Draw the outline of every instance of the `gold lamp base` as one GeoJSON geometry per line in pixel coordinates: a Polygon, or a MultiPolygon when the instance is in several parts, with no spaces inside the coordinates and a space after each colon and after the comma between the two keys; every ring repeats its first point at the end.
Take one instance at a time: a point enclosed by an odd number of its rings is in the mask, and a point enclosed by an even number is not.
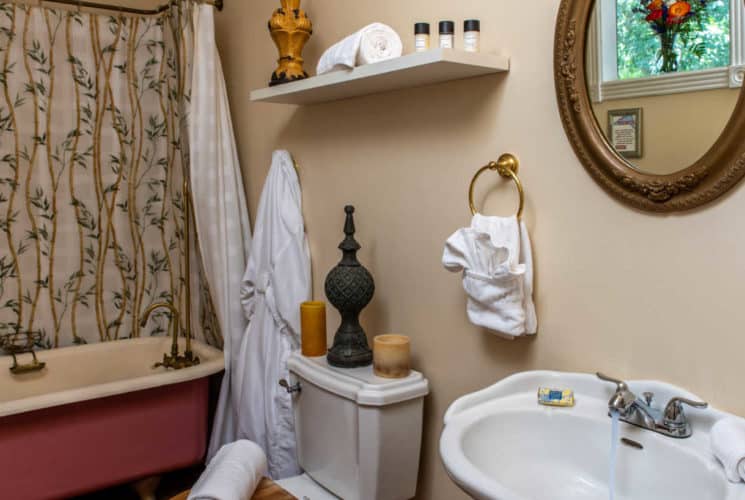
{"type": "Polygon", "coordinates": [[[269,30],[279,52],[278,67],[273,73],[269,85],[273,86],[300,80],[308,78],[308,73],[304,70],[302,52],[304,47],[312,34],[312,23],[304,11],[300,9],[300,0],[281,0],[282,6],[274,12],[269,22],[269,30]]]}

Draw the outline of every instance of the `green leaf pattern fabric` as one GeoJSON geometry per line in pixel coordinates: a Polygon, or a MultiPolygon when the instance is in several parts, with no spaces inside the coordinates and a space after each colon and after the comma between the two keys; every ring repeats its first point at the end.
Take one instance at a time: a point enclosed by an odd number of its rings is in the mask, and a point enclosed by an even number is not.
{"type": "MultiPolygon", "coordinates": [[[[119,16],[0,3],[0,334],[40,332],[40,349],[169,333],[169,312],[160,310],[144,328],[139,325],[142,312],[154,302],[173,302],[181,312],[181,325],[185,325],[184,169],[188,169],[188,113],[192,30],[189,1],[158,17],[119,16]]],[[[222,343],[200,267],[196,247],[192,240],[192,335],[218,346],[222,343]]]]}

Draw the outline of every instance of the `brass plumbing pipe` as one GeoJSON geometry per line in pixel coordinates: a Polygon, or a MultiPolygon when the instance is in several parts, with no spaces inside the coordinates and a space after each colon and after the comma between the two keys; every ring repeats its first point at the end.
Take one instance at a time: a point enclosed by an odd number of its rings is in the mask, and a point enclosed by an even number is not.
{"type": "Polygon", "coordinates": [[[186,282],[185,291],[186,295],[185,300],[185,318],[186,340],[185,354],[188,359],[192,356],[191,335],[192,334],[191,325],[191,239],[190,241],[191,229],[190,231],[192,212],[191,191],[189,185],[189,177],[185,175],[182,188],[183,192],[185,216],[185,226],[184,230],[185,242],[185,268],[186,282]]]}
{"type": "Polygon", "coordinates": [[[184,267],[185,277],[185,297],[184,301],[185,311],[185,352],[183,357],[179,355],[178,339],[180,335],[180,314],[177,307],[171,302],[163,302],[152,304],[145,310],[140,325],[144,328],[153,312],[158,309],[165,308],[171,312],[172,318],[172,338],[171,355],[164,354],[162,362],[157,363],[154,367],[163,367],[175,369],[180,369],[198,365],[200,361],[199,357],[194,356],[192,351],[191,330],[191,223],[192,212],[191,193],[189,186],[189,178],[185,174],[182,189],[182,194],[185,217],[184,224],[184,253],[185,263],[184,267]]]}

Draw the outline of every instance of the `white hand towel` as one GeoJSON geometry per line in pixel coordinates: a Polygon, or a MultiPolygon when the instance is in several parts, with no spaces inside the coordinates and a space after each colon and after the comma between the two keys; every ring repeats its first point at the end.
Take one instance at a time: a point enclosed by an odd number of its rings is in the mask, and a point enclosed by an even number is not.
{"type": "Polygon", "coordinates": [[[258,485],[267,472],[267,459],[262,449],[252,441],[242,440],[224,446],[219,450],[197,482],[189,495],[188,500],[247,500],[251,498],[258,485]]]}
{"type": "Polygon", "coordinates": [[[321,75],[333,71],[343,69],[349,69],[359,66],[383,61],[401,56],[403,49],[401,38],[391,27],[381,23],[374,23],[367,26],[332,46],[322,56],[317,67],[317,74],[321,75]]]}
{"type": "Polygon", "coordinates": [[[520,336],[535,334],[537,330],[537,322],[533,297],[533,269],[531,244],[526,226],[515,217],[505,218],[475,215],[470,227],[459,230],[447,240],[443,256],[443,264],[450,272],[463,272],[463,287],[468,297],[467,312],[470,322],[489,329],[509,339],[520,336]]]}
{"type": "Polygon", "coordinates": [[[745,480],[745,419],[731,417],[725,418],[715,423],[710,432],[712,451],[717,458],[723,465],[727,478],[730,482],[737,483],[745,480]]]}

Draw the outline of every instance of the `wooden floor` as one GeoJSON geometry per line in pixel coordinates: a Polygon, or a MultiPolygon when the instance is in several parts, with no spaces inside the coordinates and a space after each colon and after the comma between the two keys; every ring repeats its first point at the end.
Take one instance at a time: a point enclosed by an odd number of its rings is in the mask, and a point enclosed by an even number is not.
{"type": "MultiPolygon", "coordinates": [[[[194,485],[202,472],[203,467],[198,467],[165,474],[156,494],[157,500],[185,500],[188,496],[188,489],[194,485]]],[[[129,485],[124,485],[80,497],[71,500],[139,500],[139,497],[129,485]]],[[[265,479],[260,484],[251,500],[298,500],[290,494],[269,479],[265,479]]]]}
{"type": "MultiPolygon", "coordinates": [[[[250,500],[296,500],[298,499],[287,492],[272,481],[268,479],[264,479],[260,484],[253,496],[250,500]]],[[[171,500],[187,500],[189,492],[188,491],[180,494],[172,498],[171,500]]]]}
{"type": "Polygon", "coordinates": [[[280,487],[275,483],[269,480],[265,479],[259,486],[251,500],[297,500],[295,497],[280,487]]]}
{"type": "MultiPolygon", "coordinates": [[[[168,473],[163,475],[162,480],[157,490],[156,495],[156,500],[168,500],[177,494],[192,487],[198,479],[203,471],[203,467],[196,467],[168,473]]],[[[140,498],[130,485],[120,485],[109,489],[78,497],[71,500],[140,500],[140,498]]]]}

